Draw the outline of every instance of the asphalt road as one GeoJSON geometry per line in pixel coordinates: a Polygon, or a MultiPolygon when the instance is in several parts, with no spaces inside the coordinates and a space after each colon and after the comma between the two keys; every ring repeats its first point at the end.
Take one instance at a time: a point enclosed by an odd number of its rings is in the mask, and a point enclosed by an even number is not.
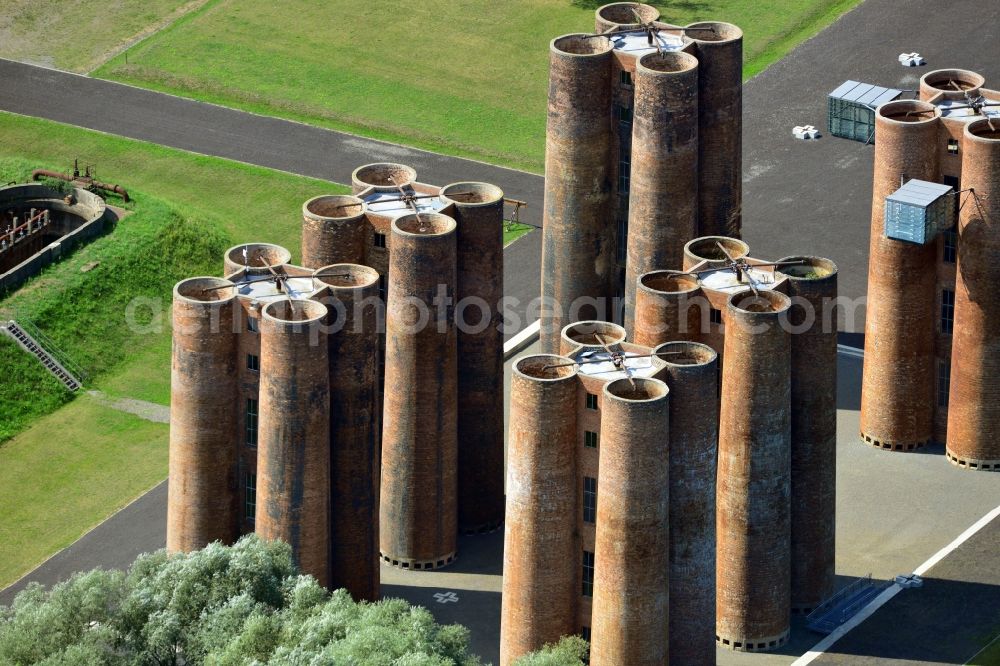
{"type": "MultiPolygon", "coordinates": [[[[945,5],[936,0],[868,0],[744,86],[744,234],[756,256],[771,258],[802,253],[831,257],[840,267],[840,294],[856,299],[866,294],[873,147],[827,136],[808,142],[792,139],[791,127],[805,123],[825,128],[826,94],[848,78],[902,88],[914,88],[920,75],[930,69],[957,67],[978,70],[995,89],[1000,83],[1000,3],[980,0],[952,0],[945,5]],[[919,51],[929,62],[925,68],[901,68],[895,56],[903,52],[919,51]]],[[[462,180],[482,180],[500,185],[509,196],[530,202],[524,220],[540,225],[544,182],[540,176],[207,104],[101,80],[0,60],[0,109],[38,117],[347,184],[354,167],[372,161],[400,161],[416,167],[420,180],[441,184],[462,180]]],[[[511,246],[505,254],[505,293],[526,303],[539,294],[541,234],[532,233],[511,246]]],[[[844,323],[845,332],[863,332],[863,316],[844,323]]]]}
{"type": "Polygon", "coordinates": [[[848,664],[888,666],[902,662],[909,664],[965,664],[989,642],[1000,634],[1000,569],[995,564],[1000,549],[1000,519],[996,518],[923,576],[924,584],[921,588],[904,589],[865,622],[834,644],[829,651],[812,663],[819,665],[848,664]]]}

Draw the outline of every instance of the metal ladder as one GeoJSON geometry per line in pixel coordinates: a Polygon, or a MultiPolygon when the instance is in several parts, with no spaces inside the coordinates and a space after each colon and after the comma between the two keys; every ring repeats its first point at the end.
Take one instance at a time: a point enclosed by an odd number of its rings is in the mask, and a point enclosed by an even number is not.
{"type": "Polygon", "coordinates": [[[45,368],[71,391],[75,392],[82,388],[82,382],[68,370],[33,337],[13,319],[4,323],[0,323],[0,332],[4,333],[15,340],[20,346],[39,360],[45,368]]]}

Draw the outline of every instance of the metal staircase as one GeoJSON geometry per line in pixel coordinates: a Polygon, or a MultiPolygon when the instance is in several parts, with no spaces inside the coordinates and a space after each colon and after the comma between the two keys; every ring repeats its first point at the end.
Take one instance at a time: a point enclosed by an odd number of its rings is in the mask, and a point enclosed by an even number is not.
{"type": "Polygon", "coordinates": [[[39,360],[45,368],[72,392],[79,391],[82,387],[85,374],[66,357],[35,327],[23,319],[20,324],[14,320],[0,323],[0,333],[4,333],[15,340],[20,346],[39,360]]]}
{"type": "Polygon", "coordinates": [[[818,633],[829,634],[846,622],[883,591],[890,583],[872,580],[871,574],[857,579],[820,604],[813,612],[807,615],[806,622],[809,629],[818,633]]]}

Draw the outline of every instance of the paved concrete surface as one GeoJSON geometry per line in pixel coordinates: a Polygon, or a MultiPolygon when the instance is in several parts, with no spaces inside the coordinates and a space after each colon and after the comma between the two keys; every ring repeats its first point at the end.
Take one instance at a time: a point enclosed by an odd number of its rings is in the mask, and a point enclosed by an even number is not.
{"type": "MultiPolygon", "coordinates": [[[[872,147],[827,136],[817,141],[799,141],[791,137],[791,127],[805,123],[825,128],[826,94],[848,78],[903,88],[914,88],[920,75],[934,68],[959,67],[980,71],[994,87],[1000,87],[1000,3],[980,0],[954,0],[944,5],[936,0],[869,0],[744,85],[744,234],[757,256],[772,258],[803,253],[828,256],[839,264],[841,294],[857,299],[866,293],[869,214],[872,176],[872,147]],[[916,50],[929,62],[924,68],[902,68],[896,55],[916,50]]],[[[283,120],[256,115],[96,79],[0,60],[0,109],[44,118],[347,184],[354,167],[374,160],[401,161],[415,166],[421,179],[438,184],[471,179],[497,183],[512,197],[530,202],[524,220],[540,225],[544,183],[540,176],[381,142],[283,120]]],[[[511,246],[505,254],[505,292],[525,303],[539,294],[541,236],[534,232],[511,246]]],[[[847,332],[863,333],[863,315],[844,324],[847,332]]]]}
{"type": "Polygon", "coordinates": [[[829,651],[812,663],[817,664],[867,664],[885,666],[903,661],[915,664],[965,664],[1000,632],[1000,567],[996,567],[996,557],[1000,549],[1000,520],[995,519],[941,562],[925,574],[923,587],[904,590],[862,624],[833,645],[829,651]]]}

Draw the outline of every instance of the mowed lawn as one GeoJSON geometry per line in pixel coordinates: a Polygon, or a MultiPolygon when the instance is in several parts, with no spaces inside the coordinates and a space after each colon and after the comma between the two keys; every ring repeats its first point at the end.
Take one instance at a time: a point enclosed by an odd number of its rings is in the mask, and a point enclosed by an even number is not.
{"type": "Polygon", "coordinates": [[[129,45],[185,14],[201,7],[207,0],[103,0],[99,3],[76,0],[4,0],[0,5],[0,57],[83,73],[88,72],[129,45]]]}
{"type": "MultiPolygon", "coordinates": [[[[603,3],[586,0],[423,0],[409,3],[349,0],[272,2],[268,0],[214,0],[133,48],[105,64],[94,75],[264,113],[286,117],[446,153],[463,155],[540,172],[543,166],[549,41],[560,34],[593,30],[593,8],[603,3]]],[[[665,20],[680,24],[708,18],[739,24],[745,32],[745,75],[750,77],[856,5],[859,0],[702,0],[695,2],[658,3],[665,20]]]]}
{"type": "Polygon", "coordinates": [[[0,562],[0,589],[5,587],[51,555],[70,544],[95,525],[164,478],[167,471],[168,427],[103,407],[88,396],[82,396],[58,411],[40,419],[30,428],[0,447],[0,562]]]}

